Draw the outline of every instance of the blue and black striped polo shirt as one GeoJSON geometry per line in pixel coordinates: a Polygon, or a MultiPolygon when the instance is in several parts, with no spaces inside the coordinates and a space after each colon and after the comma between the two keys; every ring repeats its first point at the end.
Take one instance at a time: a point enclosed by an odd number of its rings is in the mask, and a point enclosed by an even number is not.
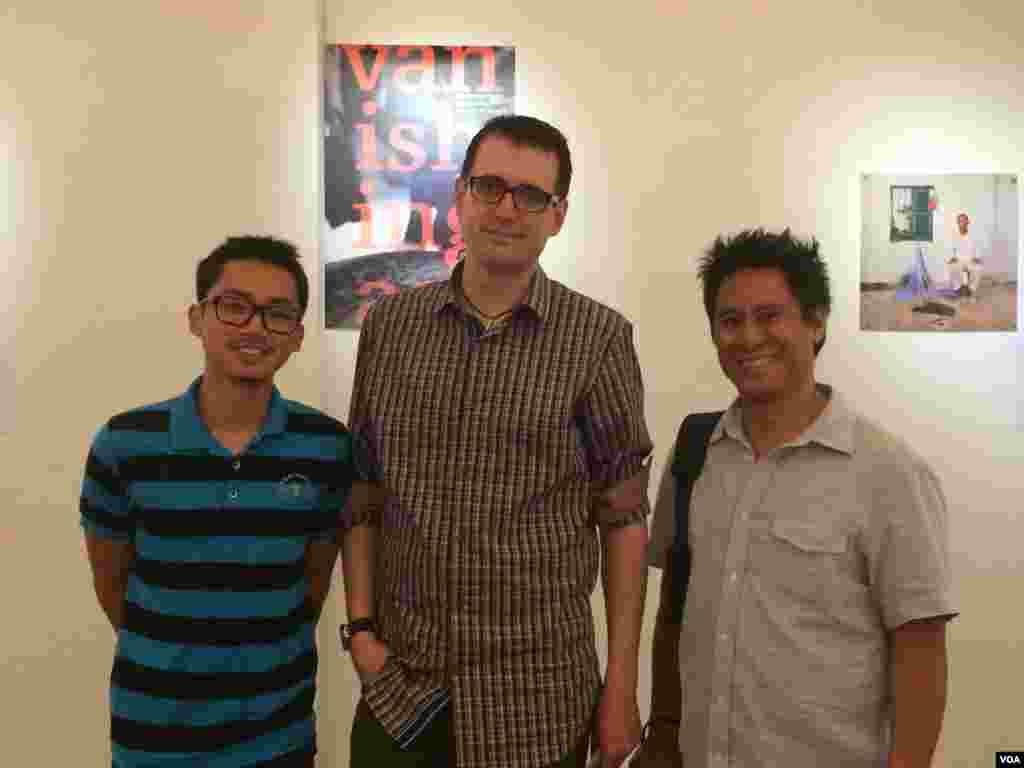
{"type": "Polygon", "coordinates": [[[309,541],[334,536],[353,477],[350,435],[342,424],[325,414],[281,397],[275,388],[263,427],[242,453],[233,456],[214,439],[197,414],[198,381],[181,397],[114,416],[97,434],[88,456],[81,497],[81,524],[87,533],[133,543],[137,557],[128,584],[111,680],[113,762],[115,766],[204,766],[210,768],[311,766],[315,745],[313,709],[317,657],[314,639],[315,617],[308,601],[304,554],[309,541]]]}

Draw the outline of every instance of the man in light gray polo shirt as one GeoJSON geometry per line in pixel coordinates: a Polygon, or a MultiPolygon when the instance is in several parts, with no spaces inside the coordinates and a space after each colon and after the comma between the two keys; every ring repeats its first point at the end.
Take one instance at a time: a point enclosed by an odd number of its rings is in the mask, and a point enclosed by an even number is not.
{"type": "MultiPolygon", "coordinates": [[[[936,476],[901,441],[853,411],[839,392],[814,380],[814,364],[824,342],[830,303],[828,277],[816,243],[754,229],[716,240],[700,264],[705,304],[722,369],[738,390],[738,397],[712,433],[705,467],[694,486],[688,521],[692,568],[682,625],[671,623],[668,607],[674,597],[663,575],[662,603],[655,632],[652,719],[648,741],[634,766],[678,765],[681,759],[687,768],[823,767],[864,768],[927,768],[936,744],[946,703],[946,621],[956,613],[951,602],[945,501],[936,476]]],[[[673,473],[666,468],[659,492],[650,547],[650,563],[658,568],[669,565],[675,522],[673,473]]]]}

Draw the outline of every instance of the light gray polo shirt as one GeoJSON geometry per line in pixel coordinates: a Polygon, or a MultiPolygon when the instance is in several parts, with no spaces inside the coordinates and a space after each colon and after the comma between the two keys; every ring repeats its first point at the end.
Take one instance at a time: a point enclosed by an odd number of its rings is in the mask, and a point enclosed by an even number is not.
{"type": "MultiPolygon", "coordinates": [[[[854,413],[832,389],[822,386],[830,401],[816,421],[799,437],[757,460],[743,430],[738,402],[726,412],[712,436],[706,466],[694,487],[690,518],[692,574],[679,644],[684,713],[679,743],[687,768],[754,766],[876,768],[888,747],[890,703],[887,632],[910,620],[952,615],[945,498],[933,472],[898,439],[854,413]]],[[[660,568],[672,543],[674,486],[669,459],[659,486],[648,561],[660,568]]]]}

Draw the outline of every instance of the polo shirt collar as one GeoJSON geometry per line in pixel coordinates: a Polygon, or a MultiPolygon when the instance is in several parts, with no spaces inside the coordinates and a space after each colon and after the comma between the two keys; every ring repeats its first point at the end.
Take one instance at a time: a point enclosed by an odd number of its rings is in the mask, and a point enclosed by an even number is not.
{"type": "Polygon", "coordinates": [[[827,385],[818,384],[819,389],[823,391],[829,398],[827,405],[820,415],[810,426],[793,444],[815,443],[852,456],[855,451],[854,429],[855,417],[842,396],[827,385]]]}
{"type": "MultiPolygon", "coordinates": [[[[855,417],[844,398],[829,385],[818,383],[817,388],[829,399],[822,413],[800,436],[784,445],[788,447],[795,447],[814,443],[852,456],[855,451],[855,441],[854,437],[855,417]]],[[[727,436],[749,447],[749,441],[744,431],[739,397],[737,398],[720,420],[712,434],[711,442],[715,443],[727,436]]]]}
{"type": "Polygon", "coordinates": [[[743,429],[738,397],[718,421],[709,441],[713,444],[727,437],[747,445],[746,436],[743,429]]]}
{"type": "MultiPolygon", "coordinates": [[[[527,308],[542,322],[546,317],[550,306],[551,280],[546,275],[541,267],[537,266],[531,279],[525,299],[517,308],[527,308]]],[[[460,259],[453,269],[450,277],[444,284],[433,304],[432,311],[437,315],[450,306],[461,308],[462,278],[464,267],[464,259],[460,259]]]]}
{"type": "MultiPolygon", "coordinates": [[[[199,415],[198,399],[199,387],[202,380],[200,375],[183,394],[171,402],[170,415],[170,436],[172,449],[176,451],[197,451],[208,452],[217,445],[213,437],[199,415]]],[[[287,405],[275,385],[272,390],[267,414],[262,427],[250,444],[254,444],[264,437],[285,433],[288,416],[287,405]]]]}

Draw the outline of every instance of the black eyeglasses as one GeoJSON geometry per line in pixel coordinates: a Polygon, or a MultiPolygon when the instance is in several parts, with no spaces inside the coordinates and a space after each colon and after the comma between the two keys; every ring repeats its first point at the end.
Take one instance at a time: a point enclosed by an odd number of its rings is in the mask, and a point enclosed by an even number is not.
{"type": "Polygon", "coordinates": [[[241,297],[223,294],[200,301],[199,304],[212,303],[216,317],[225,324],[238,327],[245,327],[256,313],[260,314],[263,326],[268,332],[284,335],[293,333],[301,321],[300,312],[293,306],[281,304],[257,305],[241,297]]]}
{"type": "Polygon", "coordinates": [[[536,186],[528,184],[510,186],[501,177],[490,175],[471,176],[467,180],[467,184],[474,197],[485,204],[496,206],[500,204],[506,194],[511,193],[515,208],[530,213],[540,213],[550,206],[558,205],[563,200],[560,196],[551,194],[536,186]]]}

